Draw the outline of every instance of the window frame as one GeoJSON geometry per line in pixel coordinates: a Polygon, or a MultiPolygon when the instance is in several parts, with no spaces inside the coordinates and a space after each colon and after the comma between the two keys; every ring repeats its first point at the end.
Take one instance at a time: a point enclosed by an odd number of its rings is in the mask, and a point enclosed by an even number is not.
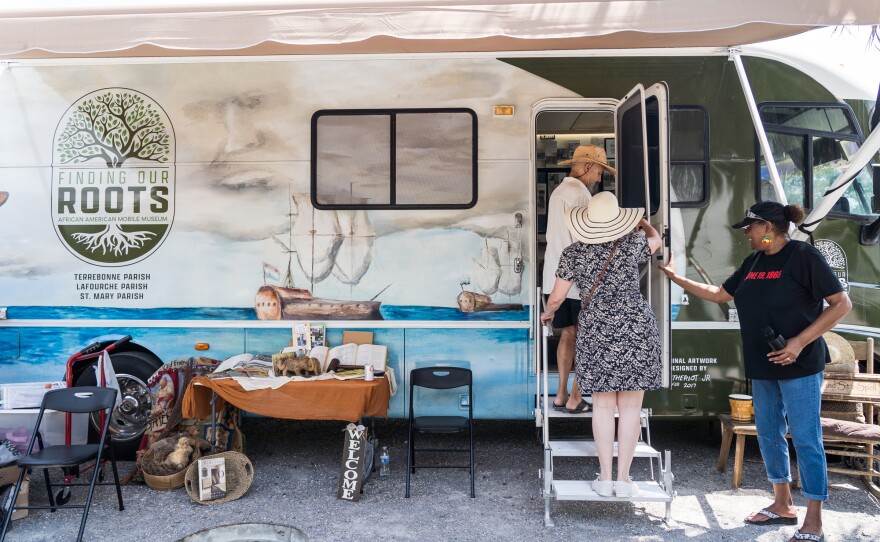
{"type": "Polygon", "coordinates": [[[710,114],[706,107],[699,105],[670,105],[670,129],[670,141],[674,136],[672,118],[674,111],[699,111],[703,113],[704,139],[703,144],[704,152],[704,156],[703,160],[674,160],[670,152],[670,158],[669,162],[670,168],[669,176],[670,204],[672,208],[702,208],[707,206],[710,200],[710,182],[709,178],[710,174],[710,114]],[[677,165],[686,166],[702,166],[703,170],[703,195],[701,200],[697,201],[675,202],[671,201],[671,196],[674,192],[674,188],[672,184],[672,168],[677,165]]]}
{"type": "Polygon", "coordinates": [[[406,210],[469,209],[474,207],[478,200],[478,117],[475,111],[469,108],[380,108],[378,109],[322,109],[314,112],[311,118],[310,151],[310,197],[312,205],[318,210],[406,210]],[[466,113],[472,117],[472,182],[472,197],[470,202],[459,204],[396,204],[396,157],[397,151],[396,114],[404,114],[457,113],[466,113]],[[317,125],[320,118],[326,116],[381,116],[388,115],[390,126],[390,154],[389,203],[375,204],[325,204],[317,201],[318,188],[317,177],[317,125]]]}
{"type": "MultiPolygon", "coordinates": [[[[763,108],[770,107],[833,108],[842,110],[845,116],[854,130],[854,134],[844,134],[817,129],[801,128],[795,128],[761,121],[766,133],[774,133],[799,137],[803,140],[804,150],[804,163],[811,166],[804,171],[804,209],[808,211],[813,209],[814,196],[813,159],[813,146],[810,142],[812,137],[821,137],[856,142],[861,146],[864,142],[863,132],[852,108],[849,104],[838,102],[782,101],[769,101],[757,103],[759,120],[763,108]]],[[[761,191],[761,161],[762,155],[757,133],[754,134],[755,164],[755,201],[759,202],[763,201],[761,191]]],[[[872,214],[867,215],[830,210],[826,215],[844,219],[867,220],[876,215],[872,214]]]]}

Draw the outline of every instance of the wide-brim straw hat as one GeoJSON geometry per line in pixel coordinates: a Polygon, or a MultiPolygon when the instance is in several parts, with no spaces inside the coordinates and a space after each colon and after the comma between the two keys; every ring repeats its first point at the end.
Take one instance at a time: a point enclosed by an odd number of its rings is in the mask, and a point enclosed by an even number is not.
{"type": "Polygon", "coordinates": [[[568,165],[576,163],[594,163],[600,165],[611,173],[616,175],[616,169],[608,165],[607,156],[605,150],[595,145],[583,145],[577,147],[574,151],[571,159],[560,161],[558,165],[568,165]]]}
{"type": "Polygon", "coordinates": [[[193,502],[208,505],[222,504],[239,498],[247,492],[253,481],[254,473],[251,461],[242,452],[229,451],[203,457],[201,459],[224,458],[225,464],[226,494],[222,498],[201,501],[199,493],[198,461],[194,461],[187,470],[184,485],[189,496],[193,502]]]}
{"type": "Polygon", "coordinates": [[[852,345],[844,337],[832,332],[826,332],[822,336],[826,343],[828,350],[831,362],[826,365],[826,372],[839,373],[854,373],[858,371],[858,365],[852,345]]]}
{"type": "Polygon", "coordinates": [[[613,241],[622,237],[632,231],[643,216],[645,212],[644,208],[619,208],[616,197],[610,192],[600,192],[592,198],[587,206],[580,206],[569,209],[565,217],[566,223],[572,235],[576,240],[588,244],[599,244],[613,241]]]}

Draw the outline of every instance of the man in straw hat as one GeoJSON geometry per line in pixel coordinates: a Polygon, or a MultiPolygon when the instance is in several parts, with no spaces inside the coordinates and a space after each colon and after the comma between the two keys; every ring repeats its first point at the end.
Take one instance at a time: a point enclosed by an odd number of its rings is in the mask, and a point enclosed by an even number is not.
{"type": "MultiPolygon", "coordinates": [[[[588,205],[591,197],[591,189],[599,183],[604,169],[616,175],[616,170],[608,166],[605,150],[595,145],[584,145],[576,147],[571,159],[562,161],[560,165],[572,165],[569,174],[552,193],[549,200],[546,233],[547,244],[544,258],[543,291],[549,295],[557,279],[555,274],[562,251],[574,241],[564,219],[570,208],[588,205]]],[[[563,305],[557,310],[553,322],[554,328],[562,330],[557,349],[557,364],[560,383],[552,406],[558,410],[564,409],[571,413],[589,412],[589,404],[583,399],[576,383],[572,388],[572,394],[568,394],[568,379],[574,360],[577,320],[581,307],[579,290],[574,286],[568,293],[563,305]]]]}

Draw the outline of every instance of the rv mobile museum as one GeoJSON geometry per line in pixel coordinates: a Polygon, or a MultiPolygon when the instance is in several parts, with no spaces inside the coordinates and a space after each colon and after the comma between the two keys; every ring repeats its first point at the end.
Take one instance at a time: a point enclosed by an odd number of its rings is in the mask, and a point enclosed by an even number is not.
{"type": "MultiPolygon", "coordinates": [[[[847,15],[794,2],[748,3],[725,15],[714,3],[656,2],[659,12],[626,16],[614,27],[590,10],[626,1],[549,4],[525,17],[526,4],[498,8],[502,22],[460,5],[396,7],[392,2],[361,2],[384,16],[345,5],[269,11],[167,13],[142,3],[143,14],[119,12],[113,29],[102,9],[44,12],[39,6],[17,8],[0,21],[0,243],[0,383],[62,380],[67,357],[88,344],[134,337],[112,354],[114,370],[130,391],[125,411],[114,420],[117,441],[136,440],[150,406],[145,383],[163,362],[198,355],[219,359],[242,353],[272,353],[289,343],[293,321],[325,323],[329,345],[340,344],[343,330],[372,330],[376,344],[386,345],[401,391],[391,399],[389,415],[405,418],[409,370],[430,365],[466,366],[474,372],[475,417],[533,419],[542,357],[539,293],[548,197],[568,171],[559,165],[579,143],[603,146],[619,175],[604,178],[601,189],[615,192],[623,206],[645,206],[665,241],[653,264],[665,262],[673,251],[680,273],[713,284],[721,284],[749,252],[742,235],[730,228],[757,199],[799,203],[809,209],[813,240],[843,281],[855,306],[838,331],[848,336],[879,336],[880,276],[876,151],[880,138],[868,125],[875,94],[847,92],[840,75],[802,67],[795,60],[756,44],[822,26],[879,23],[875,1],[850,0],[847,15]],[[160,31],[176,21],[193,25],[186,40],[160,31]],[[258,24],[288,16],[286,25],[258,24]]],[[[652,264],[644,266],[642,283],[661,325],[665,387],[645,395],[654,416],[706,418],[728,410],[728,394],[745,389],[736,309],[683,296],[652,264]]],[[[556,388],[550,339],[550,391],[556,388]]]]}

